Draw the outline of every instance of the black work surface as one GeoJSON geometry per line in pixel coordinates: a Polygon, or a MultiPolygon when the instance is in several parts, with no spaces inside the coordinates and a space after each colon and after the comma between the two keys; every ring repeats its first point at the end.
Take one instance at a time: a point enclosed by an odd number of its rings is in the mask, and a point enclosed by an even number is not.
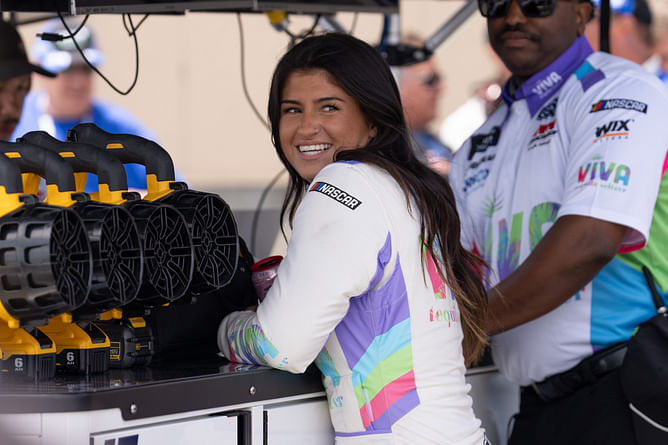
{"type": "Polygon", "coordinates": [[[59,374],[51,380],[35,381],[0,379],[0,414],[11,413],[34,413],[87,411],[114,408],[120,408],[123,418],[129,420],[248,403],[260,403],[266,400],[323,392],[320,372],[312,366],[303,374],[297,375],[286,372],[259,366],[234,364],[221,357],[214,356],[202,359],[165,362],[141,368],[125,369],[111,369],[105,373],[88,376],[69,374],[59,374]]]}

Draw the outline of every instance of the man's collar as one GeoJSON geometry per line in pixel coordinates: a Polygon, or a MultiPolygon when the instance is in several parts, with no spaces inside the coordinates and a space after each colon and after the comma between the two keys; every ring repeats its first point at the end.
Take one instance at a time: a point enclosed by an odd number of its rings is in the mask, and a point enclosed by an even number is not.
{"type": "Polygon", "coordinates": [[[584,61],[593,51],[585,37],[581,36],[577,38],[573,44],[551,64],[525,81],[522,85],[517,88],[513,84],[513,76],[509,79],[504,87],[502,95],[503,100],[509,107],[515,101],[526,99],[532,118],[542,107],[561,87],[568,78],[584,61]]]}

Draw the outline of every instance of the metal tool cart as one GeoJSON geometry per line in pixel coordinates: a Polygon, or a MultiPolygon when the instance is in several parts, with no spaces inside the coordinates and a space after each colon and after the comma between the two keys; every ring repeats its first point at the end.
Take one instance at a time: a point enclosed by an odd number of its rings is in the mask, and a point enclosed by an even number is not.
{"type": "MultiPolygon", "coordinates": [[[[25,444],[43,445],[88,444],[94,445],[233,444],[244,445],[333,444],[334,437],[329,418],[327,402],[318,370],[311,366],[302,376],[267,368],[230,363],[222,358],[210,356],[199,360],[191,360],[127,369],[111,369],[105,373],[91,376],[64,374],[46,381],[0,382],[0,435],[3,445],[25,444]]],[[[505,443],[507,420],[514,413],[507,408],[519,399],[516,388],[508,384],[493,367],[488,366],[470,370],[466,379],[472,386],[474,409],[483,422],[493,443],[505,443]]]]}
{"type": "Polygon", "coordinates": [[[333,437],[319,371],[312,367],[304,375],[295,375],[262,367],[233,364],[220,357],[210,356],[205,358],[129,369],[112,369],[104,373],[90,376],[63,374],[44,381],[0,382],[0,436],[3,444],[12,439],[22,444],[87,444],[98,445],[125,444],[225,444],[256,445],[267,443],[267,437],[271,437],[271,444],[290,443],[331,444],[333,437]]]}

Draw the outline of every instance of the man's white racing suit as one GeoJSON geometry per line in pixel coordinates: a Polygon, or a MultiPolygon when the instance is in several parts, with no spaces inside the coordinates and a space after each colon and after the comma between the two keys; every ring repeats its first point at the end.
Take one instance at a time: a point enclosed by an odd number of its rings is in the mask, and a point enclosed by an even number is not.
{"type": "Polygon", "coordinates": [[[601,270],[593,280],[560,306],[543,316],[494,337],[492,347],[494,362],[510,380],[524,386],[569,369],[596,351],[629,339],[636,326],[651,317],[655,311],[641,267],[648,266],[663,292],[668,291],[668,183],[665,176],[668,141],[668,91],[656,78],[636,64],[605,53],[594,53],[584,37],[579,37],[571,47],[549,66],[529,79],[512,95],[506,85],[503,104],[457,153],[449,175],[462,221],[462,243],[482,256],[491,267],[490,287],[507,277],[524,261],[556,220],[565,215],[581,215],[624,225],[626,230],[620,253],[601,270]]]}

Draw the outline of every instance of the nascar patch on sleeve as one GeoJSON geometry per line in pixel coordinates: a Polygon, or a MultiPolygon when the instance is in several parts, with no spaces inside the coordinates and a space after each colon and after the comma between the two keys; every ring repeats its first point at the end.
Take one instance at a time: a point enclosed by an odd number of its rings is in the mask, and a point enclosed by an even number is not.
{"type": "Polygon", "coordinates": [[[311,187],[309,191],[313,191],[321,193],[331,198],[349,208],[355,210],[362,202],[358,199],[344,191],[335,186],[325,182],[317,182],[311,187]]]}
{"type": "Polygon", "coordinates": [[[591,106],[590,113],[615,109],[622,109],[631,110],[647,114],[648,105],[642,102],[636,100],[620,98],[613,99],[604,99],[591,106]]]}

